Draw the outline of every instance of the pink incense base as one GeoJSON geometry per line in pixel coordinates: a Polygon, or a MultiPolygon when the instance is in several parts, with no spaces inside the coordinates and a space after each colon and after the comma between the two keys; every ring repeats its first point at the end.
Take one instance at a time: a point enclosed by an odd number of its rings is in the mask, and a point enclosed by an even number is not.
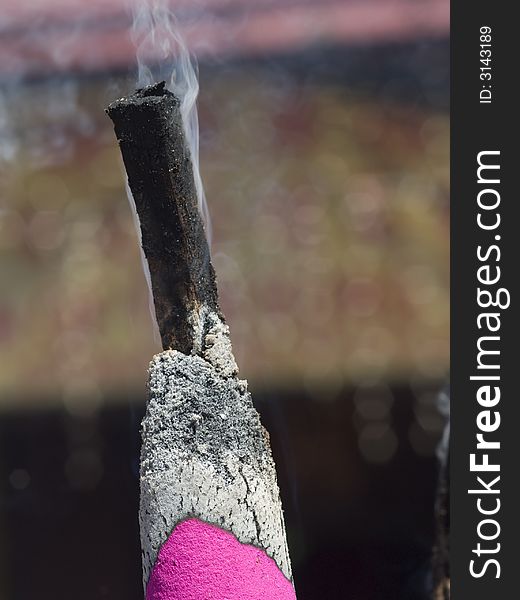
{"type": "Polygon", "coordinates": [[[232,534],[217,527],[193,518],[182,522],[177,525],[161,549],[149,579],[145,600],[296,600],[295,592],[291,583],[278,568],[274,560],[257,547],[240,543],[232,534]]]}

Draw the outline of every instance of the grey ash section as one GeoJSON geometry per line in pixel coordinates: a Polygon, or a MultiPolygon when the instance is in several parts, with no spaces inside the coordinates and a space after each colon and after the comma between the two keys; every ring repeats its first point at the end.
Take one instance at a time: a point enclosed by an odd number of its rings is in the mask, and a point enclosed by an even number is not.
{"type": "Polygon", "coordinates": [[[143,249],[149,265],[156,313],[164,349],[173,348],[187,354],[193,353],[200,354],[204,336],[207,332],[207,324],[203,317],[212,313],[224,324],[224,320],[219,307],[214,271],[210,261],[210,254],[199,209],[190,154],[185,139],[178,99],[166,89],[163,82],[137,91],[133,94],[112,103],[106,110],[113,122],[140,221],[143,249]]]}
{"type": "Polygon", "coordinates": [[[284,574],[291,580],[291,570],[285,534],[285,528],[274,463],[271,456],[268,435],[261,423],[244,381],[223,376],[210,364],[198,356],[187,356],[175,351],[165,351],[152,359],[149,374],[149,400],[142,426],[141,485],[140,522],[145,586],[160,548],[176,524],[185,518],[196,517],[233,533],[239,541],[260,547],[275,560],[284,574]]]}

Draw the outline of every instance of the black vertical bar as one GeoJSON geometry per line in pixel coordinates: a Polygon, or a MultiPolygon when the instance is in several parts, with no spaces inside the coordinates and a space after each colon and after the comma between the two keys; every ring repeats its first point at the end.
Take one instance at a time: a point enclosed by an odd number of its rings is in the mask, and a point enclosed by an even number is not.
{"type": "Polygon", "coordinates": [[[520,172],[514,142],[520,128],[512,107],[515,98],[517,42],[520,37],[514,13],[515,3],[453,0],[451,25],[452,79],[451,102],[452,133],[451,150],[452,187],[452,287],[451,502],[451,587],[453,600],[497,600],[520,597],[520,569],[517,542],[520,526],[520,396],[516,379],[520,374],[520,358],[515,338],[520,332],[517,306],[518,290],[520,219],[515,218],[520,200],[515,184],[520,172]],[[477,448],[477,433],[487,443],[500,442],[500,449],[477,448]],[[487,462],[501,470],[485,472],[483,466],[471,470],[471,454],[477,466],[487,462]],[[478,177],[479,155],[481,163],[500,168],[483,168],[478,177]],[[479,369],[479,337],[481,350],[501,352],[497,354],[481,353],[479,369]],[[489,227],[501,219],[495,228],[486,229],[478,224],[479,213],[482,225],[489,227]],[[498,306],[484,307],[491,298],[498,306]],[[500,389],[500,399],[493,407],[498,393],[500,389]]]}

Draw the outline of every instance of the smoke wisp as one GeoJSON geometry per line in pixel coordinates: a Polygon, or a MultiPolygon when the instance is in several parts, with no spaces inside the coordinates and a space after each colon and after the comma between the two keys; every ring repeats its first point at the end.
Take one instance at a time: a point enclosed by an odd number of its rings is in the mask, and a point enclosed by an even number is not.
{"type": "Polygon", "coordinates": [[[212,240],[209,214],[199,168],[199,127],[196,101],[199,91],[198,70],[196,60],[192,57],[182,36],[178,20],[167,0],[133,0],[132,9],[133,15],[132,38],[135,45],[138,70],[138,87],[144,87],[164,79],[169,90],[175,94],[180,102],[180,107],[185,134],[193,165],[193,170],[200,211],[205,224],[208,243],[212,240]]]}

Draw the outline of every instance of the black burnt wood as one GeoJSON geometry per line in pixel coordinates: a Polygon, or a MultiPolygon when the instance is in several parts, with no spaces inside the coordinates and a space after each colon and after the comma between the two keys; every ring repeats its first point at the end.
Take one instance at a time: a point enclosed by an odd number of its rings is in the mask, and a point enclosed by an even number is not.
{"type": "Polygon", "coordinates": [[[106,111],[113,122],[140,222],[143,249],[149,266],[156,315],[164,349],[175,349],[187,354],[193,353],[194,345],[194,320],[204,306],[216,312],[224,320],[219,309],[216,283],[195,187],[191,157],[185,138],[178,100],[162,82],[140,90],[109,105],[106,111]]]}

